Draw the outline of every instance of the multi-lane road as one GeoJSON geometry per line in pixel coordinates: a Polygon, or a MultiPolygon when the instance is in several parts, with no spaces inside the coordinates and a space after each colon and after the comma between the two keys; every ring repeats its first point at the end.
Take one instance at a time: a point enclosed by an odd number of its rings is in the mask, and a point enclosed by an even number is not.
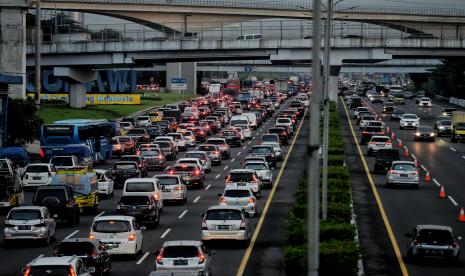
{"type": "MultiPolygon", "coordinates": [[[[362,243],[367,253],[364,261],[367,274],[386,275],[465,275],[465,259],[462,254],[460,265],[455,265],[436,259],[431,259],[421,262],[410,263],[405,260],[408,239],[404,234],[411,231],[416,224],[435,224],[452,226],[456,235],[465,235],[465,223],[457,221],[460,208],[465,206],[465,195],[463,191],[465,162],[465,144],[451,143],[449,137],[437,137],[435,142],[426,142],[414,141],[414,130],[400,130],[399,121],[390,121],[390,114],[382,115],[380,104],[371,104],[365,100],[366,106],[373,108],[374,113],[378,115],[395,134],[396,140],[393,146],[399,148],[398,138],[408,150],[409,157],[401,157],[405,160],[418,160],[421,177],[419,189],[393,188],[386,188],[386,175],[372,173],[375,158],[366,156],[366,146],[359,146],[361,134],[354,120],[346,118],[350,111],[343,107],[341,113],[344,123],[344,135],[347,157],[351,162],[347,162],[353,176],[355,209],[358,214],[358,223],[362,243]],[[438,198],[440,185],[445,187],[447,198],[438,198]],[[426,171],[430,173],[431,181],[425,181],[426,171]]],[[[442,107],[450,107],[447,103],[435,102],[431,108],[418,108],[414,100],[407,100],[406,105],[396,106],[408,113],[413,113],[420,116],[420,125],[434,126],[435,118],[442,113],[442,107]]],[[[405,148],[400,148],[403,156],[405,148]]],[[[459,242],[463,248],[465,243],[459,242]]]]}
{"type": "MultiPolygon", "coordinates": [[[[285,220],[293,201],[293,196],[297,183],[296,179],[302,173],[304,164],[302,160],[305,146],[305,139],[308,132],[308,120],[304,118],[298,122],[298,131],[294,136],[291,144],[283,148],[284,161],[278,163],[278,167],[273,172],[276,189],[263,190],[258,206],[260,212],[258,217],[250,219],[255,230],[260,227],[262,231],[257,231],[247,248],[237,246],[235,242],[214,244],[215,254],[213,258],[213,273],[217,275],[237,275],[239,271],[245,275],[256,275],[265,273],[269,269],[282,269],[282,255],[269,253],[285,243],[285,220]],[[267,204],[268,210],[266,216],[264,210],[267,204]],[[271,200],[270,193],[274,194],[271,200]]],[[[268,120],[258,129],[253,132],[253,138],[247,141],[239,148],[231,147],[231,158],[223,161],[222,166],[213,166],[212,171],[207,175],[204,190],[188,190],[188,202],[181,206],[168,206],[164,209],[159,226],[151,230],[144,230],[143,252],[134,259],[127,257],[116,257],[112,259],[112,266],[111,275],[148,275],[154,266],[154,252],[159,250],[164,241],[185,239],[200,240],[201,225],[200,214],[210,206],[218,204],[218,194],[224,190],[224,179],[231,169],[242,168],[241,163],[247,155],[248,149],[259,142],[260,136],[273,126],[279,113],[277,109],[274,117],[268,120]]],[[[122,194],[121,189],[116,189],[114,197],[102,200],[96,215],[82,215],[80,224],[74,228],[68,227],[61,227],[57,230],[55,242],[47,247],[25,243],[13,248],[5,248],[0,243],[0,264],[2,268],[0,275],[20,275],[23,267],[34,258],[42,255],[46,256],[52,254],[53,246],[63,239],[74,237],[88,237],[90,226],[95,216],[116,214],[116,202],[122,194]]],[[[118,159],[114,159],[96,168],[108,168],[118,159]]],[[[29,203],[33,194],[29,191],[26,195],[29,203]]],[[[157,171],[151,171],[149,177],[163,172],[157,171]]],[[[289,104],[288,101],[281,105],[280,111],[289,104]]],[[[173,164],[172,160],[168,165],[173,164]]]]}

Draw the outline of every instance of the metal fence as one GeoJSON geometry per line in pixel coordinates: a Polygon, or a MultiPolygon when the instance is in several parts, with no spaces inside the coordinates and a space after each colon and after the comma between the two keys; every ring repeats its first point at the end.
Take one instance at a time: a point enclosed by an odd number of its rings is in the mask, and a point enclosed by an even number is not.
{"type": "MultiPolygon", "coordinates": [[[[242,8],[271,9],[294,10],[312,10],[312,5],[307,2],[266,1],[250,0],[251,1],[229,0],[42,0],[42,2],[57,3],[65,2],[86,3],[119,4],[150,5],[190,6],[197,7],[219,7],[242,8]]],[[[422,7],[409,7],[386,5],[344,5],[338,4],[335,10],[340,10],[340,13],[369,13],[390,14],[413,15],[451,16],[458,17],[465,16],[465,8],[444,8],[422,7]]]]}

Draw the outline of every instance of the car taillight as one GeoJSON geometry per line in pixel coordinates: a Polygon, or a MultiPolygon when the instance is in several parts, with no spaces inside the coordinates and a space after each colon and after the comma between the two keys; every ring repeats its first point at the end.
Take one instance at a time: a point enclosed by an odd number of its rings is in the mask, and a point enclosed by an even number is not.
{"type": "Polygon", "coordinates": [[[376,142],[369,142],[369,144],[376,144],[376,142]]]}
{"type": "Polygon", "coordinates": [[[194,173],[194,175],[199,176],[200,176],[200,172],[201,174],[200,170],[196,170],[194,173]]]}
{"type": "Polygon", "coordinates": [[[71,264],[69,267],[69,276],[77,276],[76,271],[75,271],[73,266],[71,264]]]}
{"type": "Polygon", "coordinates": [[[24,275],[25,276],[29,276],[30,274],[30,270],[31,270],[30,266],[27,266],[25,269],[23,276],[24,275]]]}
{"type": "Polygon", "coordinates": [[[387,172],[390,174],[396,173],[395,172],[395,170],[392,169],[387,172]]]}
{"type": "Polygon", "coordinates": [[[136,237],[134,234],[130,234],[128,237],[128,241],[135,241],[136,237]]]}
{"type": "Polygon", "coordinates": [[[454,248],[459,248],[459,246],[457,242],[453,242],[451,246],[454,248]]]}
{"type": "Polygon", "coordinates": [[[418,244],[417,240],[413,240],[415,241],[412,241],[412,244],[416,246],[417,244],[418,246],[418,244]]]}
{"type": "Polygon", "coordinates": [[[205,220],[203,220],[202,223],[202,230],[208,230],[207,224],[205,220]]]}
{"type": "Polygon", "coordinates": [[[98,253],[96,249],[94,248],[92,251],[91,256],[95,258],[98,257],[98,253]]]}
{"type": "Polygon", "coordinates": [[[42,159],[43,157],[44,159],[45,155],[44,151],[41,147],[40,150],[39,154],[42,159]]]}
{"type": "Polygon", "coordinates": [[[246,230],[246,222],[243,220],[242,220],[240,225],[240,229],[238,230],[246,230]]]}
{"type": "Polygon", "coordinates": [[[221,153],[218,151],[214,151],[214,154],[218,154],[217,155],[221,153]]]}
{"type": "Polygon", "coordinates": [[[178,191],[182,190],[182,187],[180,186],[176,186],[175,185],[174,190],[178,190],[178,191]]]}
{"type": "Polygon", "coordinates": [[[254,203],[255,201],[255,199],[251,197],[250,199],[249,197],[248,203],[254,203]]]}
{"type": "Polygon", "coordinates": [[[219,203],[226,203],[226,201],[224,197],[221,197],[219,201],[221,202],[219,203]]]}
{"type": "Polygon", "coordinates": [[[96,239],[95,238],[95,236],[93,235],[89,235],[89,239],[92,240],[96,239]]]}
{"type": "Polygon", "coordinates": [[[176,173],[172,170],[171,170],[167,173],[172,174],[176,173]]]}
{"type": "Polygon", "coordinates": [[[206,257],[199,251],[197,255],[198,259],[198,263],[201,264],[205,261],[206,257]]]}
{"type": "Polygon", "coordinates": [[[163,155],[158,155],[158,159],[161,160],[163,159],[163,155]]]}
{"type": "Polygon", "coordinates": [[[163,248],[158,255],[156,257],[156,262],[159,264],[163,264],[163,248]]]}
{"type": "Polygon", "coordinates": [[[416,169],[413,173],[413,175],[418,175],[419,173],[416,169]]]}
{"type": "Polygon", "coordinates": [[[363,131],[362,134],[369,134],[369,132],[367,131],[363,131]]]}

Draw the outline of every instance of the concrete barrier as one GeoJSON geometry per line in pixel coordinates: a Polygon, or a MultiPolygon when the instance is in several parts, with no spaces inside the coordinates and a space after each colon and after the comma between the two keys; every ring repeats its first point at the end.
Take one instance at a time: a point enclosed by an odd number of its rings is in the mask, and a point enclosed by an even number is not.
{"type": "Polygon", "coordinates": [[[452,97],[449,99],[449,103],[455,105],[462,106],[460,107],[465,107],[465,101],[464,99],[454,98],[456,97],[452,97]]]}

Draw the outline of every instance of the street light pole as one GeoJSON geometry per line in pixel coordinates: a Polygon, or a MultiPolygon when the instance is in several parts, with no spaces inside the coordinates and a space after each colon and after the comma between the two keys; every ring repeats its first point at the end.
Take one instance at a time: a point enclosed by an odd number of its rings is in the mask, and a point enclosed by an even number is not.
{"type": "Polygon", "coordinates": [[[310,108],[310,129],[308,147],[307,151],[309,156],[307,200],[308,212],[307,238],[308,254],[307,276],[317,276],[319,272],[319,186],[320,174],[319,157],[318,153],[320,138],[320,110],[322,94],[321,77],[321,64],[320,59],[321,49],[321,5],[320,0],[313,0],[313,29],[312,62],[312,98],[310,108]]]}
{"type": "Polygon", "coordinates": [[[324,45],[324,96],[323,100],[324,104],[323,133],[323,143],[322,186],[322,220],[327,220],[327,210],[328,170],[328,158],[329,136],[329,95],[330,63],[331,33],[333,10],[333,0],[328,0],[327,7],[327,15],[325,27],[324,40],[325,40],[324,45]]]}
{"type": "Polygon", "coordinates": [[[35,103],[38,109],[40,109],[40,104],[41,82],[41,43],[42,45],[41,36],[41,7],[40,0],[36,0],[36,16],[35,21],[36,25],[35,58],[35,91],[34,95],[35,103]]]}

